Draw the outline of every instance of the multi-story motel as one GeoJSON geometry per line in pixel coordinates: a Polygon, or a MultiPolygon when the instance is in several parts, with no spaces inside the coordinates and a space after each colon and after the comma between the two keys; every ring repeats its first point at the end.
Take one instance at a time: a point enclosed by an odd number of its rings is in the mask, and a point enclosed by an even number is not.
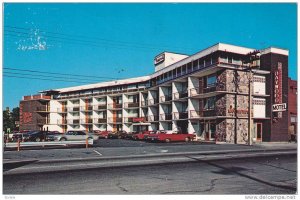
{"type": "Polygon", "coordinates": [[[219,43],[190,56],[176,53],[164,52],[154,58],[155,72],[148,76],[127,79],[80,86],[42,91],[40,95],[24,96],[20,104],[21,117],[20,122],[20,129],[45,129],[63,132],[70,130],[84,130],[88,131],[99,130],[117,131],[122,130],[126,131],[157,130],[170,130],[195,134],[199,140],[216,140],[216,142],[239,143],[248,143],[249,126],[253,142],[268,141],[288,141],[288,114],[287,110],[288,96],[288,51],[283,49],[271,47],[266,49],[260,50],[219,43]],[[249,105],[249,95],[251,100],[249,105]]]}

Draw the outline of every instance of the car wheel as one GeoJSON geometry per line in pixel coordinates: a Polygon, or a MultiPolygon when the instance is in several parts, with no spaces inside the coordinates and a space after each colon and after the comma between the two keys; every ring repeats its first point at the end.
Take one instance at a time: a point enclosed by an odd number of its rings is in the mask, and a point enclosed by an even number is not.
{"type": "Polygon", "coordinates": [[[167,138],[166,140],[165,138],[165,142],[168,143],[171,141],[171,140],[167,138]]]}
{"type": "Polygon", "coordinates": [[[185,142],[189,142],[190,140],[190,138],[186,137],[185,140],[185,142]]]}
{"type": "Polygon", "coordinates": [[[40,138],[36,138],[35,140],[36,142],[40,142],[41,141],[40,138]]]}
{"type": "Polygon", "coordinates": [[[66,141],[66,138],[61,138],[60,141],[66,141]]]}
{"type": "Polygon", "coordinates": [[[94,138],[89,137],[86,139],[90,140],[94,138]]]}

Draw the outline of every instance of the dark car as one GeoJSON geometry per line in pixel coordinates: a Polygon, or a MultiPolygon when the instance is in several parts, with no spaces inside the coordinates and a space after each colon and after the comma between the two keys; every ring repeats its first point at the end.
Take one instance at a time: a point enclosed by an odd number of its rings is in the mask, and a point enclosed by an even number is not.
{"type": "Polygon", "coordinates": [[[138,132],[131,132],[127,133],[127,134],[124,139],[129,139],[133,140],[136,134],[138,134],[138,132]]]}
{"type": "Polygon", "coordinates": [[[47,133],[46,136],[45,141],[55,141],[55,136],[60,135],[64,134],[63,133],[56,131],[51,131],[47,133]]]}
{"type": "Polygon", "coordinates": [[[35,132],[31,132],[25,135],[24,136],[24,141],[33,141],[37,142],[46,141],[46,137],[48,133],[49,134],[51,133],[47,131],[37,131],[35,132]]]}
{"type": "Polygon", "coordinates": [[[37,131],[29,131],[27,132],[22,132],[14,133],[12,137],[12,141],[15,142],[19,141],[17,140],[24,141],[25,141],[25,139],[28,135],[29,134],[37,131]]]}
{"type": "Polygon", "coordinates": [[[110,139],[123,139],[127,136],[127,132],[123,131],[119,131],[115,132],[109,133],[107,138],[110,139]]]}

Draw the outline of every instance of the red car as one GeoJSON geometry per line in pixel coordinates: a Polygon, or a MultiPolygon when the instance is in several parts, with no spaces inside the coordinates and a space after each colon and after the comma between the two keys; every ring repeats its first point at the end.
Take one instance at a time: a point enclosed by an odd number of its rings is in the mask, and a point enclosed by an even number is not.
{"type": "Polygon", "coordinates": [[[147,140],[150,141],[157,141],[168,142],[166,143],[173,141],[179,142],[183,141],[188,142],[193,140],[196,136],[193,134],[181,134],[175,133],[169,134],[161,132],[157,134],[148,135],[147,140]]]}
{"type": "Polygon", "coordinates": [[[143,131],[145,132],[141,132],[137,134],[133,135],[132,139],[133,138],[135,140],[142,140],[147,139],[144,137],[146,137],[150,134],[155,134],[155,132],[153,131],[143,131]]]}
{"type": "Polygon", "coordinates": [[[108,138],[108,135],[112,132],[110,131],[100,131],[96,130],[95,129],[94,134],[99,136],[99,138],[106,138],[104,139],[108,138]]]}

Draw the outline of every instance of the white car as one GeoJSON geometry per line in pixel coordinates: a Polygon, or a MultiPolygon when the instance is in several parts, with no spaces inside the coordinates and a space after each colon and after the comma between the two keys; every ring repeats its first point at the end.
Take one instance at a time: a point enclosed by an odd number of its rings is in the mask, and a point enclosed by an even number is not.
{"type": "Polygon", "coordinates": [[[56,138],[53,140],[58,141],[67,141],[82,140],[86,140],[86,138],[91,139],[99,139],[95,137],[98,137],[90,133],[87,134],[86,132],[82,131],[68,131],[68,132],[62,135],[58,135],[54,136],[56,138]]]}

